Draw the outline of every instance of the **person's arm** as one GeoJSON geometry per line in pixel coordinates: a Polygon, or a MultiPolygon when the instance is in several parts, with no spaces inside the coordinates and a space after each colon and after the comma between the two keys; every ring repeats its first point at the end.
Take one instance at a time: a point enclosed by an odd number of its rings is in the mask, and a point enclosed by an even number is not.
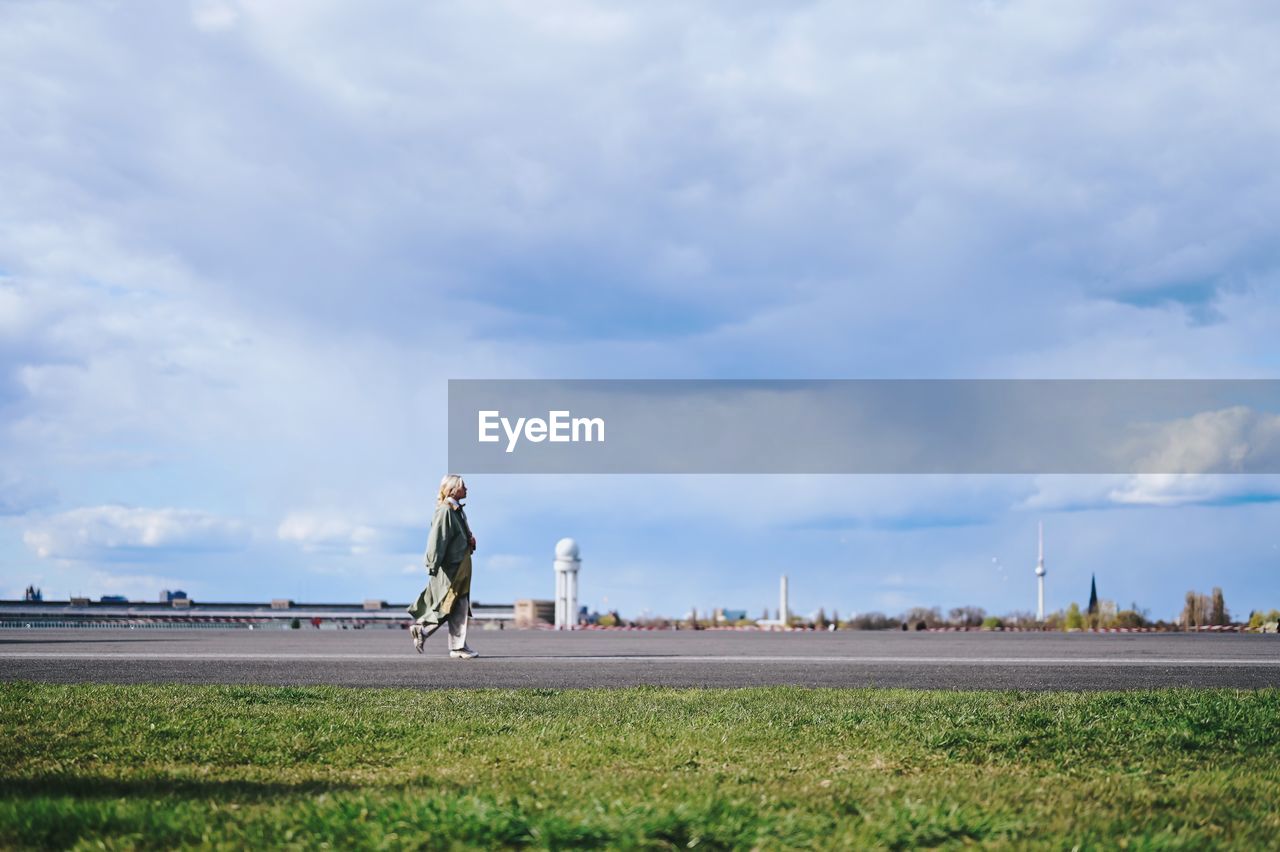
{"type": "Polygon", "coordinates": [[[470,552],[474,553],[476,550],[476,539],[470,528],[469,521],[466,517],[464,511],[460,509],[461,521],[463,532],[467,537],[470,552]]]}
{"type": "Polygon", "coordinates": [[[424,560],[426,569],[429,575],[434,576],[444,564],[445,557],[452,532],[449,514],[447,507],[444,511],[437,511],[433,519],[424,560]]]}

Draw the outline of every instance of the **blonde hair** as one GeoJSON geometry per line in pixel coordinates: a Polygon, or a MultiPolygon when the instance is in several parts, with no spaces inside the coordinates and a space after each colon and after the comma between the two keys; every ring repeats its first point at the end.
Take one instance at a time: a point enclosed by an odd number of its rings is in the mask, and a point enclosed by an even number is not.
{"type": "Polygon", "coordinates": [[[456,474],[446,474],[441,481],[437,501],[438,503],[443,502],[449,497],[453,496],[459,488],[464,486],[465,484],[461,476],[456,474]]]}

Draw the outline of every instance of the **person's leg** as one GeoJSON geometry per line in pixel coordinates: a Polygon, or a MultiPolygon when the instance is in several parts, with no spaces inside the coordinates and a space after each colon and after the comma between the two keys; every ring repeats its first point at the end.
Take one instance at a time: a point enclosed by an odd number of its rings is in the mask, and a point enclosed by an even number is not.
{"type": "Polygon", "coordinates": [[[460,650],[466,647],[466,640],[469,605],[469,595],[458,596],[448,617],[449,637],[449,651],[460,650]]]}

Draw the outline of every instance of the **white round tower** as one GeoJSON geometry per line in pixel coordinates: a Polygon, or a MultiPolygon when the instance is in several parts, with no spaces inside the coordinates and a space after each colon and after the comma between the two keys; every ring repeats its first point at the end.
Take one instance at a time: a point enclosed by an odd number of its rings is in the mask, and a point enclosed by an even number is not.
{"type": "Polygon", "coordinates": [[[577,543],[571,538],[563,538],[556,544],[554,568],[556,577],[555,626],[557,630],[565,629],[569,630],[576,629],[578,618],[578,572],[581,562],[577,543]]]}

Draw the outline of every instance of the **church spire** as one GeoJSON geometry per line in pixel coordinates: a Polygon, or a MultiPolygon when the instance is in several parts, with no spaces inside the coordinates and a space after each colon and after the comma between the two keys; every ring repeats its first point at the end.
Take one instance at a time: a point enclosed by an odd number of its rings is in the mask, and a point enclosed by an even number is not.
{"type": "Polygon", "coordinates": [[[1096,587],[1096,577],[1091,574],[1091,589],[1087,613],[1093,615],[1098,614],[1098,599],[1096,587]]]}

